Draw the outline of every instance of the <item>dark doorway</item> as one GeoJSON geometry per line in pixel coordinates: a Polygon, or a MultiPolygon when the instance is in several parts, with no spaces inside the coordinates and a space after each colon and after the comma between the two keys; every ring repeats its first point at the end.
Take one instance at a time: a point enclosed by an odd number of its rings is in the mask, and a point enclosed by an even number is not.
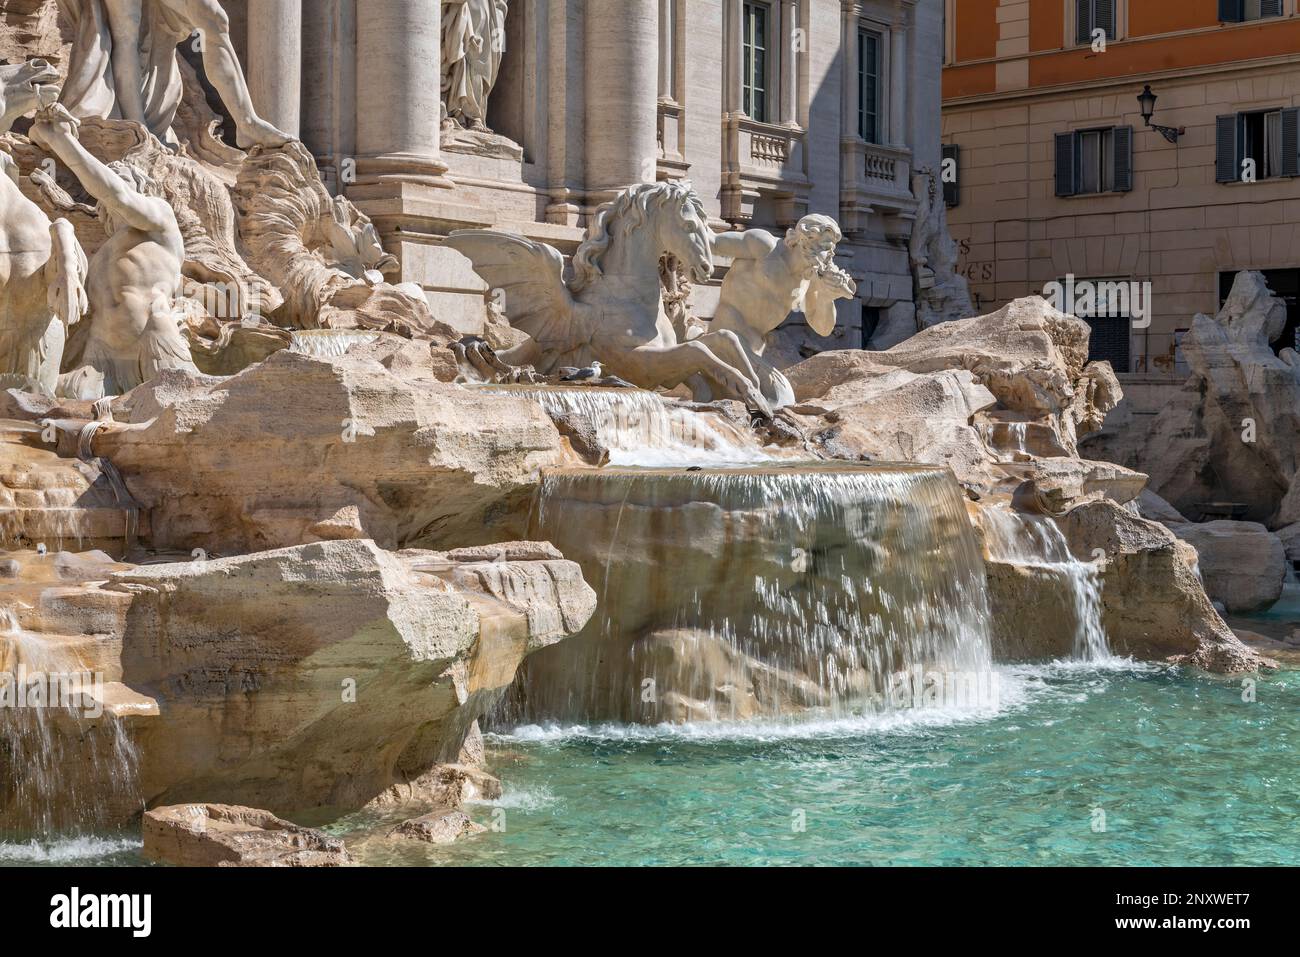
{"type": "Polygon", "coordinates": [[[1120,373],[1131,372],[1130,335],[1131,318],[1127,317],[1112,317],[1100,316],[1096,317],[1080,316],[1082,320],[1087,323],[1091,331],[1089,339],[1089,361],[1109,361],[1115,372],[1120,373]]]}
{"type": "MultiPolygon", "coordinates": [[[[1261,270],[1273,294],[1285,301],[1287,308],[1287,324],[1281,336],[1271,344],[1274,352],[1279,353],[1284,348],[1300,349],[1300,269],[1278,269],[1276,270],[1261,270]]],[[[1232,288],[1236,272],[1222,272],[1219,276],[1219,299],[1221,308],[1232,288]]]]}

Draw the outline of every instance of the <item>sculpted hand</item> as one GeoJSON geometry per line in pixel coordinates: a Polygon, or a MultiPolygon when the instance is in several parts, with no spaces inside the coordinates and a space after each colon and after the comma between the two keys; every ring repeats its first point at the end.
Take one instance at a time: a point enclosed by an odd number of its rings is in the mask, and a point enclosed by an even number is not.
{"type": "Polygon", "coordinates": [[[29,137],[38,146],[48,149],[52,141],[72,139],[77,139],[80,123],[63,105],[56,102],[43,108],[36,113],[29,137]]]}

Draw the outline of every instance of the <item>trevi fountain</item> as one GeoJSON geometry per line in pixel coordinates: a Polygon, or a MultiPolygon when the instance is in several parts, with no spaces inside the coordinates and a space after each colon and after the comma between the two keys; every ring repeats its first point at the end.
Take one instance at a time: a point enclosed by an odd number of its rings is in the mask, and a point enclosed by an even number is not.
{"type": "MultiPolygon", "coordinates": [[[[592,216],[574,253],[501,229],[458,229],[445,239],[485,284],[486,332],[472,337],[441,321],[418,285],[402,282],[371,218],[326,186],[310,151],[256,112],[237,55],[205,1],[159,0],[125,21],[113,0],[59,0],[75,42],[61,65],[33,58],[0,66],[0,459],[0,864],[1123,864],[1292,863],[1300,705],[1294,646],[1233,632],[1171,507],[1147,490],[1147,474],[1081,452],[1122,393],[1109,364],[1087,362],[1088,326],[1036,297],[927,326],[887,350],[831,349],[790,364],[765,347],[792,312],[828,336],[857,281],[835,262],[842,229],[833,217],[808,212],[786,230],[716,230],[689,180],[647,182],[618,191],[592,216]],[[225,114],[215,114],[175,44],[208,24],[201,66],[225,114]],[[694,317],[680,289],[707,281],[728,264],[711,322],[694,317]]],[[[445,82],[442,124],[463,137],[485,129],[483,104],[498,65],[482,56],[456,61],[445,82]]],[[[1245,273],[1222,317],[1202,317],[1215,369],[1257,360],[1208,336],[1272,307],[1245,273]]]]}

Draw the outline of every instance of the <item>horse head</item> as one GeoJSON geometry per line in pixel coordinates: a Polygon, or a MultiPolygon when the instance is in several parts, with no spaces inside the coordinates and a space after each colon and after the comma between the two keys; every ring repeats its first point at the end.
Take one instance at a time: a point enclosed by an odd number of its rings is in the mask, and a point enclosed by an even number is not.
{"type": "Polygon", "coordinates": [[[603,275],[616,248],[621,256],[634,258],[633,267],[642,270],[657,281],[658,262],[664,254],[671,254],[684,266],[695,281],[704,283],[712,274],[714,265],[708,225],[702,202],[689,183],[684,181],[636,185],[625,190],[614,200],[600,208],[586,238],[574,255],[575,278],[569,287],[575,292],[581,291],[603,275]]]}
{"type": "Polygon", "coordinates": [[[0,64],[0,132],[7,132],[16,120],[27,113],[51,104],[57,99],[59,90],[51,85],[59,79],[59,72],[44,59],[34,59],[21,64],[0,64]]]}

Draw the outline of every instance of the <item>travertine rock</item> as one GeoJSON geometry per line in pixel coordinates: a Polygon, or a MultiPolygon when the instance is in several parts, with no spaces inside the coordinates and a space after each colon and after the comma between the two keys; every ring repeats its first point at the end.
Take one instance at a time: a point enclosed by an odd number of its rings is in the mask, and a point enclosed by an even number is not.
{"type": "Polygon", "coordinates": [[[1119,397],[1118,386],[1105,364],[1087,365],[1087,325],[1058,311],[1038,296],[1015,300],[994,314],[935,325],[883,352],[824,352],[786,371],[801,404],[834,407],[841,398],[891,369],[901,369],[919,376],[945,371],[964,371],[993,396],[999,408],[1023,414],[1029,421],[1039,421],[1052,428],[1066,454],[1077,454],[1077,434],[1100,420],[1119,397]]]}
{"type": "Polygon", "coordinates": [[[229,554],[297,544],[307,540],[308,529],[348,506],[356,506],[360,528],[385,547],[463,545],[522,535],[521,523],[540,468],[563,464],[567,453],[555,426],[536,403],[431,381],[402,379],[372,360],[353,356],[317,358],[282,351],[237,376],[205,387],[201,379],[167,380],[171,385],[139,403],[144,407],[172,401],[149,425],[106,429],[95,441],[96,452],[113,460],[135,496],[152,511],[156,524],[155,545],[229,554]]]}
{"type": "Polygon", "coordinates": [[[1286,552],[1281,539],[1257,523],[1220,520],[1197,524],[1166,522],[1167,527],[1181,539],[1195,547],[1199,557],[1199,567],[1209,598],[1222,604],[1230,614],[1241,614],[1267,610],[1281,597],[1286,570],[1286,552]]]}
{"type": "Polygon", "coordinates": [[[1141,517],[1168,525],[1170,523],[1186,523],[1187,519],[1169,503],[1149,489],[1144,489],[1135,501],[1141,517]]]}
{"type": "Polygon", "coordinates": [[[223,866],[295,867],[326,867],[347,866],[354,863],[342,841],[317,830],[293,824],[263,810],[220,804],[183,804],[152,809],[144,813],[142,825],[145,858],[174,866],[202,867],[223,866]]]}
{"type": "Polygon", "coordinates": [[[1211,671],[1233,673],[1255,670],[1263,663],[1257,654],[1242,644],[1213,609],[1196,574],[1196,551],[1163,526],[1136,516],[1110,500],[1098,499],[1078,506],[1057,520],[1076,555],[1105,554],[1103,581],[1103,621],[1112,652],[1148,660],[1170,658],[1211,671]]]}
{"type": "Polygon", "coordinates": [[[1200,504],[1217,500],[1247,504],[1246,518],[1277,528],[1300,520],[1300,489],[1297,485],[1300,462],[1300,357],[1288,347],[1275,356],[1269,344],[1280,336],[1286,323],[1286,303],[1270,294],[1262,273],[1241,271],[1224,306],[1216,316],[1197,315],[1181,342],[1181,350],[1192,372],[1174,401],[1168,403],[1147,429],[1135,428],[1131,419],[1110,424],[1091,452],[1150,473],[1152,489],[1185,514],[1196,518],[1200,504]]]}
{"type": "Polygon", "coordinates": [[[392,830],[392,834],[408,837],[436,844],[449,844],[461,837],[486,832],[486,828],[472,821],[463,811],[452,809],[443,809],[423,816],[405,821],[392,830]]]}
{"type": "MultiPolygon", "coordinates": [[[[307,807],[358,808],[440,764],[456,761],[473,722],[496,703],[525,655],[579,630],[595,609],[595,596],[573,563],[564,561],[457,562],[438,552],[385,552],[369,541],[331,541],[228,559],[139,567],[112,575],[106,590],[129,596],[121,648],[123,683],[153,691],[164,719],[139,722],[133,732],[140,755],[140,796],[149,803],[206,799],[256,805],[282,813],[307,807]]],[[[450,805],[463,789],[447,788],[439,804],[450,805]]]]}
{"type": "MultiPolygon", "coordinates": [[[[1102,590],[1104,621],[1114,652],[1158,660],[1175,654],[1215,671],[1251,666],[1252,660],[1218,618],[1193,570],[1195,557],[1165,529],[1134,514],[1146,476],[1117,465],[1078,457],[1078,437],[1096,427],[1120,398],[1119,385],[1107,363],[1087,363],[1088,327],[1035,296],[1013,302],[995,314],[934,325],[886,351],[822,353],[787,371],[801,404],[793,407],[817,448],[833,457],[886,456],[949,465],[972,494],[992,501],[1010,499],[1018,509],[1058,516],[1076,555],[1091,556],[1096,547],[1111,555],[1102,590]]],[[[1069,631],[1060,624],[1075,615],[1063,580],[1049,570],[989,559],[986,567],[996,622],[1013,626],[995,628],[995,650],[1006,657],[1038,660],[1070,653],[1069,631]]]]}

